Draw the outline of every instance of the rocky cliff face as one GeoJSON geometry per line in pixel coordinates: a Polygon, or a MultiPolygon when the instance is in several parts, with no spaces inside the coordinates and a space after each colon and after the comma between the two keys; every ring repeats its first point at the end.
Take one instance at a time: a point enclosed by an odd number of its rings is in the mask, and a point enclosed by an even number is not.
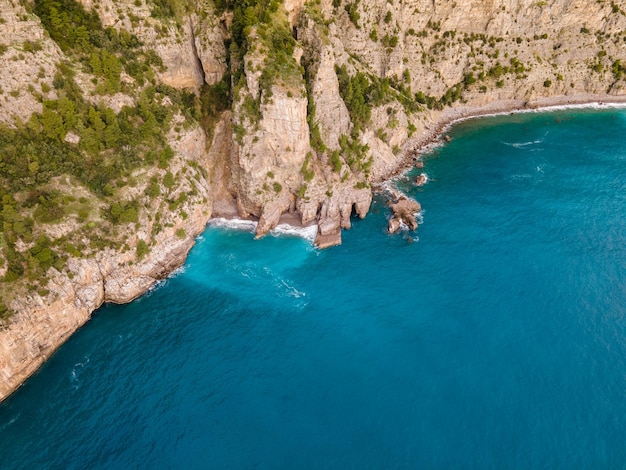
{"type": "MultiPolygon", "coordinates": [[[[91,313],[105,302],[126,303],[140,296],[157,281],[164,278],[184,263],[188,252],[194,244],[194,238],[203,231],[211,214],[210,195],[207,189],[209,185],[198,172],[200,195],[184,204],[181,212],[188,214],[184,219],[176,212],[169,214],[160,207],[163,201],[155,201],[155,209],[164,211],[163,220],[165,227],[154,238],[149,254],[138,260],[135,250],[125,250],[105,249],[96,253],[93,258],[82,259],[70,258],[62,271],[51,270],[51,281],[47,283],[45,296],[32,291],[13,300],[11,307],[16,313],[4,323],[0,333],[0,400],[6,397],[29,376],[75,331],[91,317],[91,313]]],[[[203,133],[199,129],[179,141],[177,158],[172,167],[185,168],[189,162],[201,163],[205,151],[203,133]]],[[[140,230],[128,234],[127,242],[129,246],[137,247],[139,240],[149,240],[156,221],[142,217],[140,230]]],[[[178,191],[189,189],[183,184],[178,191]]]]}
{"type": "MultiPolygon", "coordinates": [[[[152,82],[159,103],[168,107],[177,90],[193,92],[207,114],[186,119],[184,106],[176,112],[164,137],[175,155],[165,164],[141,166],[120,193],[121,202],[140,201],[138,220],[114,230],[120,245],[89,250],[89,256],[69,255],[64,266],[50,268],[45,290],[24,287],[7,301],[13,313],[0,330],[0,400],[7,396],[104,302],[129,302],[179,265],[212,214],[258,218],[258,237],[275,227],[284,212],[296,214],[303,224],[318,223],[318,247],[341,243],[341,229],[349,228],[351,215],[366,216],[372,199],[371,186],[398,170],[416,144],[430,138],[444,121],[483,110],[538,104],[555,95],[576,102],[594,97],[616,99],[623,95],[626,73],[626,8],[617,3],[577,0],[570,2],[547,1],[335,0],[287,0],[266,5],[256,1],[201,3],[137,1],[81,0],[87,11],[95,12],[103,25],[137,36],[146,69],[136,77],[122,71],[116,93],[100,93],[92,59],[78,63],[51,38],[32,9],[37,2],[3,1],[0,11],[0,105],[0,122],[17,128],[63,94],[58,81],[59,63],[70,64],[84,99],[95,107],[109,107],[117,113],[145,102],[145,92],[152,82]],[[224,109],[205,103],[225,90],[230,101],[224,109]]],[[[79,232],[75,219],[36,228],[55,241],[79,232]]],[[[90,237],[98,237],[103,203],[95,202],[88,219],[94,232],[80,232],[88,246],[90,237]]],[[[68,131],[64,141],[77,145],[81,138],[68,131]]],[[[76,194],[89,198],[89,192],[72,182],[76,194]]],[[[18,249],[31,250],[32,242],[17,240],[18,249]]],[[[139,127],[148,119],[146,114],[132,121],[139,127]]],[[[0,276],[7,273],[8,265],[0,262],[0,276]]],[[[182,102],[192,102],[191,93],[182,102]]]]}

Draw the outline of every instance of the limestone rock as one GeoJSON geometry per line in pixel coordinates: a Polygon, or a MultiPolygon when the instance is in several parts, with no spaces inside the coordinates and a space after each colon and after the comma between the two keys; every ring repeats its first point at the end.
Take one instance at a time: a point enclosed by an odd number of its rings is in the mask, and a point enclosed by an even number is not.
{"type": "Polygon", "coordinates": [[[224,41],[224,33],[218,18],[214,15],[212,10],[209,10],[202,21],[197,15],[192,15],[193,48],[198,61],[199,61],[205,82],[209,85],[213,85],[221,81],[227,70],[227,53],[224,41]]]}
{"type": "Polygon", "coordinates": [[[325,144],[329,149],[334,150],[339,148],[339,136],[349,134],[352,126],[348,110],[339,93],[339,85],[335,69],[335,62],[333,52],[330,46],[326,46],[321,52],[319,58],[320,63],[312,83],[312,92],[316,107],[316,113],[315,118],[325,144]]]}
{"type": "Polygon", "coordinates": [[[190,22],[185,22],[183,26],[184,30],[183,40],[179,42],[171,39],[170,37],[175,37],[174,31],[170,31],[170,34],[164,39],[156,38],[154,41],[156,51],[162,59],[166,68],[165,72],[161,72],[159,77],[162,82],[176,88],[189,88],[198,89],[204,81],[205,77],[201,66],[201,62],[196,54],[196,44],[193,32],[193,28],[190,22]]]}
{"type": "Polygon", "coordinates": [[[397,202],[389,204],[393,212],[393,216],[390,220],[388,226],[388,233],[394,233],[401,227],[402,223],[406,224],[410,230],[416,230],[418,226],[415,216],[415,214],[421,210],[421,205],[416,201],[402,197],[397,202]]]}
{"type": "Polygon", "coordinates": [[[305,0],[284,0],[284,8],[287,13],[290,24],[293,26],[297,23],[297,20],[304,6],[305,0]]]}
{"type": "Polygon", "coordinates": [[[57,63],[63,60],[63,54],[56,44],[45,33],[36,17],[27,13],[20,2],[3,2],[0,12],[0,44],[7,47],[0,54],[0,122],[13,126],[16,120],[27,121],[33,113],[38,113],[42,111],[41,101],[37,99],[37,93],[41,93],[46,99],[55,97],[53,82],[57,63]],[[25,51],[25,44],[37,44],[37,48],[30,47],[29,51],[25,51]],[[51,91],[44,93],[42,87],[46,87],[51,91]]]}

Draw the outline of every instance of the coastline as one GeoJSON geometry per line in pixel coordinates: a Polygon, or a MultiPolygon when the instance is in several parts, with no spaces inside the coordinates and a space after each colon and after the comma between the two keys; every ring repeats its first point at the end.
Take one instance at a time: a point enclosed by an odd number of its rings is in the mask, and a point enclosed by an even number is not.
{"type": "Polygon", "coordinates": [[[408,139],[403,146],[403,156],[398,165],[373,183],[375,188],[381,187],[384,183],[397,177],[414,167],[414,156],[420,157],[434,148],[443,144],[440,138],[455,125],[468,120],[513,114],[538,113],[572,109],[595,109],[626,108],[626,95],[585,94],[561,95],[550,97],[543,97],[532,101],[518,100],[495,101],[483,106],[465,106],[453,107],[443,110],[435,120],[428,124],[422,134],[408,139]]]}
{"type": "MultiPolygon", "coordinates": [[[[12,325],[0,330],[0,350],[15,355],[13,366],[20,364],[20,368],[9,366],[0,367],[0,377],[5,382],[0,389],[0,403],[12,395],[69,337],[89,320],[94,311],[111,299],[107,277],[97,265],[93,266],[84,265],[81,269],[85,272],[82,286],[71,282],[66,286],[59,286],[60,292],[68,288],[68,296],[59,300],[58,305],[48,306],[39,305],[32,311],[21,312],[22,319],[11,334],[12,325]],[[32,330],[40,323],[34,320],[37,316],[34,311],[55,311],[35,334],[32,330]],[[25,342],[23,350],[15,352],[15,342],[25,342]],[[29,343],[35,337],[35,343],[29,343]],[[1,341],[5,334],[5,342],[1,341]]],[[[372,184],[373,191],[381,191],[385,182],[392,180],[412,168],[414,155],[420,156],[441,143],[441,136],[456,124],[471,119],[510,114],[591,108],[606,109],[611,107],[626,108],[626,96],[582,94],[581,95],[548,97],[530,101],[517,100],[495,101],[484,106],[462,106],[450,108],[433,114],[434,119],[429,121],[421,135],[408,139],[403,146],[403,155],[392,169],[372,184]]],[[[184,241],[178,240],[173,235],[167,242],[175,241],[163,251],[154,249],[147,255],[144,265],[153,267],[140,274],[137,270],[125,273],[129,277],[119,280],[119,289],[135,284],[135,295],[126,297],[123,301],[130,301],[148,292],[159,279],[169,277],[186,262],[188,252],[195,242],[195,238],[209,225],[221,217],[217,214],[202,223],[200,217],[195,221],[201,223],[189,230],[189,235],[184,241]],[[172,255],[168,263],[163,262],[166,254],[172,255]]],[[[317,233],[317,224],[313,223],[303,226],[296,213],[282,214],[278,232],[310,239],[313,228],[317,233]]],[[[222,216],[222,221],[237,223],[243,219],[222,216]]],[[[252,224],[252,219],[243,223],[252,224]]]]}

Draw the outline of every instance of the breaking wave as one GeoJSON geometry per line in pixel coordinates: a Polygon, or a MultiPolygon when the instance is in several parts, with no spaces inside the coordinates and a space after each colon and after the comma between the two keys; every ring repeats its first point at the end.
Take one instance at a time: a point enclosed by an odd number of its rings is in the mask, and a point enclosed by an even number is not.
{"type": "Polygon", "coordinates": [[[303,238],[312,242],[314,241],[317,234],[318,229],[317,225],[312,225],[305,227],[297,227],[287,224],[279,224],[276,228],[270,231],[271,236],[291,236],[303,238]]]}
{"type": "Polygon", "coordinates": [[[240,219],[215,218],[210,220],[207,225],[211,227],[221,228],[225,229],[245,231],[253,233],[256,229],[258,223],[255,221],[240,219]]]}
{"type": "MultiPolygon", "coordinates": [[[[287,224],[278,224],[277,227],[271,230],[270,234],[277,237],[286,236],[297,237],[305,239],[313,242],[317,234],[317,225],[312,225],[304,227],[298,227],[287,224]]],[[[215,218],[208,221],[208,226],[213,227],[231,230],[247,231],[253,234],[256,230],[258,222],[249,220],[237,219],[215,218]]]]}

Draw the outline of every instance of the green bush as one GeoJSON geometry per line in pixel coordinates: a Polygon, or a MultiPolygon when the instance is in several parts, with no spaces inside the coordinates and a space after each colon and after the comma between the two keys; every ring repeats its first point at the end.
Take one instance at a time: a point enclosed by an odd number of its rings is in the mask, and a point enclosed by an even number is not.
{"type": "Polygon", "coordinates": [[[175,0],[153,0],[154,4],[151,10],[151,16],[155,18],[166,19],[175,17],[176,13],[176,5],[175,0]]]}
{"type": "Polygon", "coordinates": [[[308,152],[303,163],[301,167],[301,172],[303,176],[305,181],[309,182],[310,181],[314,178],[314,170],[309,168],[312,159],[312,155],[311,152],[308,152]]]}
{"type": "Polygon", "coordinates": [[[360,16],[358,9],[359,0],[354,1],[356,2],[346,4],[344,8],[345,8],[345,10],[348,14],[350,20],[354,25],[356,28],[360,28],[359,22],[360,16]]]}
{"type": "Polygon", "coordinates": [[[336,150],[331,153],[330,158],[330,162],[334,172],[339,173],[340,173],[342,166],[342,161],[340,155],[340,151],[336,150]]]}
{"type": "Polygon", "coordinates": [[[32,53],[37,52],[42,50],[43,48],[40,41],[35,41],[35,42],[27,40],[23,44],[23,48],[24,52],[28,52],[32,53]]]}
{"type": "Polygon", "coordinates": [[[163,180],[163,184],[166,188],[171,189],[175,184],[175,180],[173,174],[169,171],[164,175],[163,180]]]}
{"type": "Polygon", "coordinates": [[[112,203],[108,211],[107,218],[115,224],[137,223],[139,211],[137,203],[133,201],[134,202],[116,202],[112,203]]]}
{"type": "Polygon", "coordinates": [[[147,243],[143,240],[139,240],[137,244],[136,249],[137,259],[139,260],[143,259],[145,255],[149,253],[149,247],[147,243]]]}
{"type": "Polygon", "coordinates": [[[372,88],[368,78],[363,72],[357,72],[352,78],[348,73],[346,68],[344,66],[336,68],[339,84],[339,88],[340,94],[350,113],[351,119],[354,124],[359,127],[369,122],[371,115],[370,95],[372,88]]]}

